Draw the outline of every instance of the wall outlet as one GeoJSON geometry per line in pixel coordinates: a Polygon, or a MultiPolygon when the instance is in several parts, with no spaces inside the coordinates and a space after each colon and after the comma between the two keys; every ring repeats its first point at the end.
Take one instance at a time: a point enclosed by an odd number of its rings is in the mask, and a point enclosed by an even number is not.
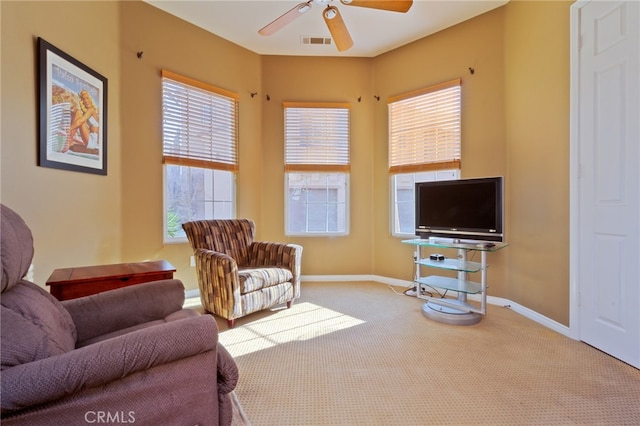
{"type": "Polygon", "coordinates": [[[190,256],[190,265],[191,267],[195,267],[196,266],[195,263],[195,258],[192,254],[192,256],[190,256]]]}

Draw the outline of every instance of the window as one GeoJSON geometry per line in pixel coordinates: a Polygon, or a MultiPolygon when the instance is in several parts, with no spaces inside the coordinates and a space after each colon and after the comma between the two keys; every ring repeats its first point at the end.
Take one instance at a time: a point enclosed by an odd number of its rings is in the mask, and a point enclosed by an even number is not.
{"type": "Polygon", "coordinates": [[[350,160],[349,155],[349,104],[290,103],[284,103],[285,132],[285,235],[300,235],[304,236],[317,235],[347,235],[349,230],[348,209],[350,160]]]}
{"type": "Polygon", "coordinates": [[[233,93],[163,70],[162,76],[163,125],[164,203],[164,242],[182,242],[187,239],[180,224],[191,220],[235,218],[235,175],[238,170],[237,154],[238,96],[233,93]]]}
{"type": "Polygon", "coordinates": [[[390,98],[388,102],[389,122],[389,165],[391,196],[391,232],[393,236],[406,237],[415,234],[415,214],[414,183],[423,181],[456,179],[460,178],[461,156],[461,93],[460,80],[458,79],[421,90],[390,98]]]}
{"type": "Polygon", "coordinates": [[[459,179],[459,170],[444,170],[432,172],[424,172],[401,174],[394,174],[390,177],[392,216],[392,235],[404,238],[415,235],[415,183],[439,180],[446,180],[459,179]]]}

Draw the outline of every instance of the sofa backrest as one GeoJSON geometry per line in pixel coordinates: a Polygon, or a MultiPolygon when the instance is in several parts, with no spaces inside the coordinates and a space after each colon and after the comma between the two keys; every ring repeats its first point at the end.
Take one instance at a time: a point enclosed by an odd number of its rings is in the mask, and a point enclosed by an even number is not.
{"type": "Polygon", "coordinates": [[[0,299],[1,369],[63,353],[74,349],[77,335],[75,325],[69,313],[57,300],[41,287],[22,279],[26,274],[30,266],[34,252],[32,235],[27,225],[18,214],[4,205],[0,205],[0,256],[2,265],[1,288],[2,295],[0,299]]]}
{"type": "Polygon", "coordinates": [[[15,211],[0,203],[0,254],[2,266],[1,287],[2,292],[19,282],[28,272],[34,253],[33,240],[31,231],[21,217],[15,211]]]}
{"type": "Polygon", "coordinates": [[[77,337],[75,325],[69,313],[57,300],[41,287],[33,283],[23,280],[2,293],[0,301],[0,329],[2,350],[0,352],[1,370],[17,365],[30,362],[71,351],[75,348],[77,337]]]}
{"type": "Polygon", "coordinates": [[[239,266],[243,266],[248,264],[249,256],[249,248],[253,242],[255,237],[255,223],[248,219],[230,219],[226,220],[207,220],[187,222],[182,225],[185,231],[193,249],[200,248],[224,253],[234,258],[239,266]]]}

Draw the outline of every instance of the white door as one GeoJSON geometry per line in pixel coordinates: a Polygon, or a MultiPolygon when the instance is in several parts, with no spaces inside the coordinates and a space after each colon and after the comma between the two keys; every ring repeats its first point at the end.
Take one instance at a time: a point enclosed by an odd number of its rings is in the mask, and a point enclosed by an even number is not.
{"type": "Polygon", "coordinates": [[[573,129],[577,136],[572,145],[577,170],[572,178],[574,198],[572,205],[572,250],[572,279],[575,283],[577,302],[577,314],[579,339],[640,369],[640,172],[640,69],[639,65],[640,45],[640,4],[636,1],[592,1],[577,3],[574,7],[572,36],[579,35],[574,45],[579,51],[573,53],[572,73],[574,94],[573,129]]]}

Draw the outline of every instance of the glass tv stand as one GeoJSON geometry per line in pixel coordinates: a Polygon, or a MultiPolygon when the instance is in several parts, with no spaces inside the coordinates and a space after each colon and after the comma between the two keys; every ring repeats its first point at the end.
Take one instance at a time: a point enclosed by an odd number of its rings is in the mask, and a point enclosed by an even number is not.
{"type": "Polygon", "coordinates": [[[478,323],[486,313],[487,283],[487,253],[497,251],[509,245],[505,243],[491,243],[453,242],[445,240],[431,239],[412,239],[401,241],[403,243],[416,246],[415,255],[416,274],[415,281],[417,287],[416,296],[427,301],[422,306],[423,314],[429,318],[439,322],[456,325],[470,325],[478,323]],[[424,248],[436,248],[457,249],[458,258],[431,259],[431,254],[423,254],[424,248]],[[425,287],[457,292],[457,298],[434,297],[423,295],[421,290],[425,287]],[[434,275],[421,277],[422,267],[453,271],[457,271],[457,278],[434,275]],[[480,300],[480,306],[468,302],[466,296],[470,294],[479,294],[480,300]],[[475,251],[480,252],[481,257],[480,262],[468,261],[468,254],[475,251]],[[469,281],[469,274],[480,272],[480,282],[469,281]]]}

